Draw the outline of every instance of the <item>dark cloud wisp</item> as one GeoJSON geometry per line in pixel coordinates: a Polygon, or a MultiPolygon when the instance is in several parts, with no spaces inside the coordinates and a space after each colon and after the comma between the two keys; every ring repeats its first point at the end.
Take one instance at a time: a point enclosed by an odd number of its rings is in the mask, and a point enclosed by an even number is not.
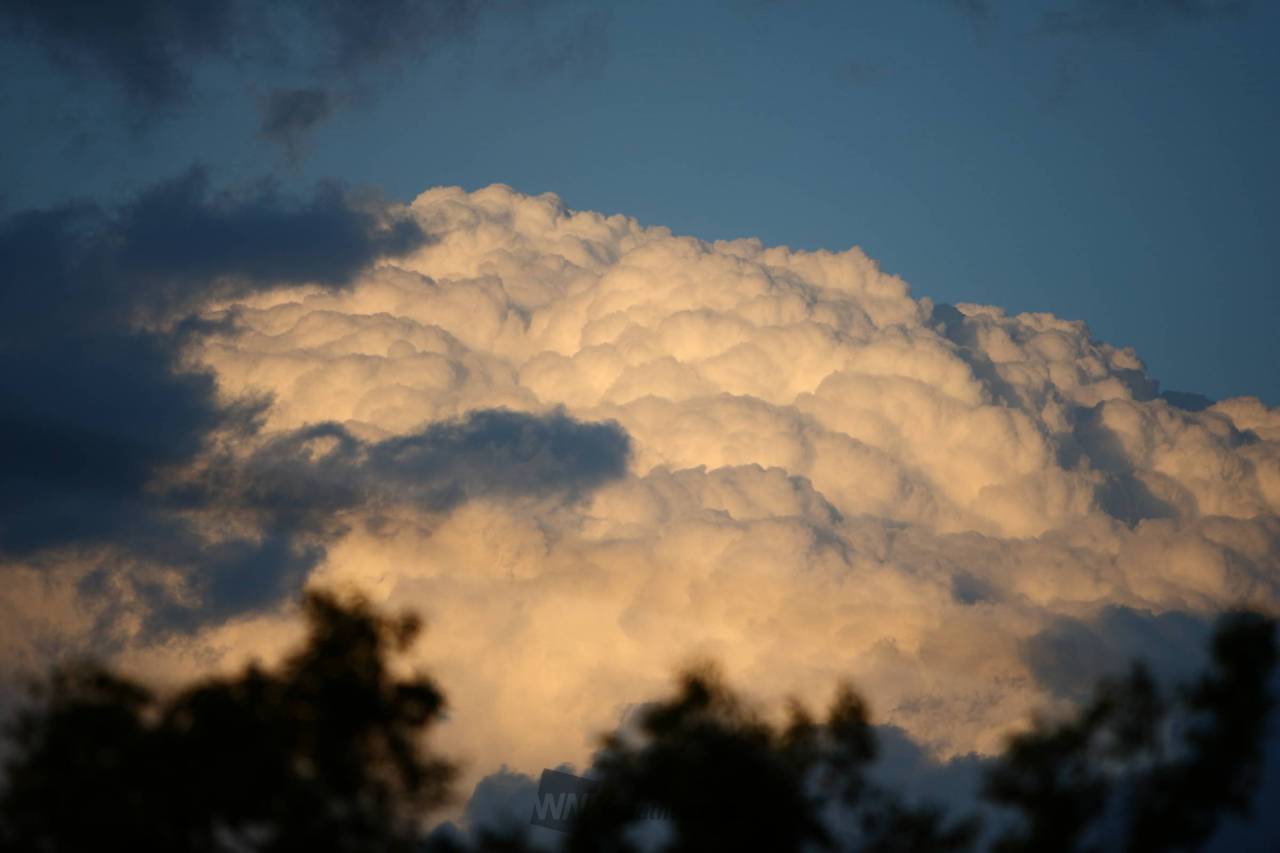
{"type": "MultiPolygon", "coordinates": [[[[180,105],[191,97],[197,72],[208,63],[223,62],[252,70],[257,80],[283,71],[296,80],[300,75],[310,83],[301,91],[326,92],[332,106],[332,91],[424,59],[448,45],[472,41],[488,21],[508,21],[521,28],[535,58],[550,51],[558,57],[567,48],[556,38],[549,47],[540,43],[533,21],[554,11],[563,16],[571,0],[317,0],[289,0],[271,4],[256,0],[123,0],[107,4],[94,0],[16,0],[0,4],[0,35],[41,49],[55,65],[80,77],[105,80],[150,113],[180,105]]],[[[581,16],[582,24],[565,32],[587,32],[597,45],[604,45],[599,12],[583,4],[586,11],[568,9],[570,18],[581,16]]],[[[293,117],[285,121],[295,128],[301,104],[295,96],[292,104],[268,105],[268,126],[272,110],[281,109],[293,117]]],[[[316,110],[313,100],[306,111],[309,127],[323,121],[332,110],[316,110]]]]}
{"type": "Polygon", "coordinates": [[[300,160],[307,136],[328,118],[334,108],[333,98],[325,89],[315,87],[275,89],[260,101],[261,122],[260,133],[265,138],[280,145],[292,160],[300,160]]]}
{"type": "Polygon", "coordinates": [[[418,432],[374,442],[361,441],[338,423],[317,424],[276,437],[254,453],[240,469],[242,480],[236,491],[239,503],[296,523],[310,513],[332,514],[348,507],[394,503],[414,505],[431,511],[445,511],[471,499],[483,497],[553,497],[558,500],[574,500],[625,474],[631,446],[627,433],[615,423],[586,423],[558,411],[540,415],[498,409],[473,411],[461,419],[428,425],[418,432]]]}
{"type": "Polygon", "coordinates": [[[42,47],[54,62],[75,73],[105,77],[136,101],[155,107],[175,103],[187,94],[190,84],[190,69],[194,61],[227,55],[242,26],[234,0],[179,0],[121,0],[105,4],[96,0],[16,0],[0,4],[0,33],[42,47]]]}
{"type": "Polygon", "coordinates": [[[470,30],[490,3],[460,3],[453,0],[376,0],[364,3],[293,0],[273,5],[247,0],[124,0],[108,4],[89,0],[27,1],[0,5],[0,23],[11,37],[42,47],[53,61],[72,72],[102,76],[135,101],[153,108],[179,102],[190,94],[193,67],[206,60],[247,60],[269,56],[274,63],[301,64],[314,73],[354,73],[422,55],[438,40],[456,37],[470,30]]]}

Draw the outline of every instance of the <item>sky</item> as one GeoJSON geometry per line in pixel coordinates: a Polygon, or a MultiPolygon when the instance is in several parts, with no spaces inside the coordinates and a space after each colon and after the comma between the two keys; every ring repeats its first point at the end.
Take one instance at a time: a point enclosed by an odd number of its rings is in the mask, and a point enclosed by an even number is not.
{"type": "MultiPolygon", "coordinates": [[[[979,768],[1032,713],[1075,708],[1096,680],[1141,657],[1168,691],[1198,668],[1214,617],[1237,607],[1280,613],[1280,406],[1276,223],[1280,6],[1224,0],[595,3],[555,0],[32,3],[0,3],[0,98],[7,116],[0,196],[0,715],[28,675],[84,652],[164,684],[278,655],[298,636],[297,602],[304,589],[361,590],[376,606],[422,613],[428,637],[410,662],[432,672],[451,702],[442,737],[472,795],[448,816],[464,827],[523,809],[542,768],[589,768],[600,736],[667,689],[679,666],[709,658],[763,707],[822,706],[845,678],[864,690],[889,748],[882,771],[956,804],[974,792],[979,768]]],[[[1270,732],[1262,796],[1280,796],[1280,719],[1270,732]]],[[[1280,827],[1263,822],[1226,828],[1252,841],[1280,845],[1280,827]]]]}
{"type": "Polygon", "coordinates": [[[1220,398],[1249,394],[1280,402],[1277,217],[1280,61],[1272,51],[1280,10],[1268,3],[1194,2],[762,2],[552,4],[548,11],[480,15],[471,27],[369,69],[338,68],[324,77],[334,100],[309,130],[263,135],[262,101],[277,86],[314,84],[306,69],[272,67],[279,47],[260,48],[253,58],[198,55],[184,96],[155,106],[92,70],[70,75],[38,48],[10,42],[4,52],[7,110],[23,117],[4,134],[3,203],[10,209],[81,199],[107,201],[199,162],[229,184],[271,176],[298,187],[330,177],[406,200],[428,186],[507,184],[525,193],[556,192],[571,208],[618,212],[706,239],[755,236],[770,244],[838,250],[856,245],[934,301],[983,303],[1083,320],[1104,341],[1136,348],[1163,388],[1220,398]]]}

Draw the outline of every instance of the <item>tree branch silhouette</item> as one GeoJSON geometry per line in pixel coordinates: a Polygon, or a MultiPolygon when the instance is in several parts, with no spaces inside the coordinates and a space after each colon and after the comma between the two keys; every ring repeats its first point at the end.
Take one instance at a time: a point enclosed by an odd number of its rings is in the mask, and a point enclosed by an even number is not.
{"type": "MultiPolygon", "coordinates": [[[[796,703],[782,724],[763,718],[709,663],[684,671],[672,696],[645,706],[632,722],[605,737],[592,769],[597,788],[570,826],[563,848],[569,851],[638,851],[637,825],[656,814],[666,818],[659,845],[669,851],[742,850],[966,851],[985,843],[994,851],[1185,850],[1203,846],[1226,814],[1248,815],[1260,780],[1277,652],[1275,621],[1243,611],[1222,616],[1212,637],[1210,666],[1198,680],[1167,695],[1142,665],[1098,685],[1090,702],[1066,720],[1037,719],[988,764],[982,794],[995,816],[984,836],[978,817],[957,818],[875,781],[869,772],[879,752],[866,703],[846,684],[820,719],[796,703]]],[[[450,798],[454,767],[424,749],[424,737],[441,717],[445,696],[429,678],[393,676],[390,659],[410,648],[420,629],[416,617],[381,615],[365,600],[315,593],[306,596],[307,642],[271,670],[253,664],[235,676],[205,679],[167,694],[88,662],[55,669],[10,728],[12,751],[0,799],[0,851],[53,851],[97,849],[256,851],[532,850],[528,831],[504,834],[480,827],[471,837],[424,835],[428,816],[450,798]]]]}
{"type": "Polygon", "coordinates": [[[429,678],[396,679],[388,669],[390,655],[408,649],[419,629],[416,617],[384,617],[359,598],[348,601],[314,593],[303,602],[309,629],[307,643],[272,672],[253,665],[234,677],[208,679],[166,696],[90,663],[57,670],[43,687],[37,705],[21,714],[11,732],[16,750],[0,805],[0,843],[11,850],[83,850],[103,847],[142,850],[408,850],[417,847],[424,815],[445,801],[453,771],[449,764],[420,750],[421,736],[440,718],[444,696],[429,678]]]}

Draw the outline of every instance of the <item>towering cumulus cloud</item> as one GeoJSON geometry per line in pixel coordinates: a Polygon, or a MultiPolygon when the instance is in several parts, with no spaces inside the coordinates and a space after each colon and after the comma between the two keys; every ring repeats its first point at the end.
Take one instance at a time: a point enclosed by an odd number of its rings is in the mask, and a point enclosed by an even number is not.
{"type": "MultiPolygon", "coordinates": [[[[1231,606],[1280,604],[1280,412],[1244,397],[1190,412],[1162,399],[1134,352],[1093,340],[1083,322],[919,299],[859,251],[802,253],[749,240],[708,243],[494,186],[474,193],[439,188],[420,195],[407,211],[430,241],[364,271],[345,289],[296,283],[237,293],[207,306],[196,358],[213,373],[222,399],[270,398],[257,433],[225,451],[244,483],[223,488],[273,506],[320,505],[328,532],[309,583],[358,585],[392,607],[420,609],[430,625],[422,655],[452,699],[447,739],[475,778],[504,764],[521,772],[588,759],[596,737],[635,704],[665,692],[673,668],[700,655],[721,661],[730,680],[765,701],[789,695],[824,703],[838,678],[851,677],[871,697],[874,714],[941,755],[990,750],[1033,709],[1073,698],[1105,666],[1143,653],[1162,671],[1194,663],[1208,615],[1231,606]]],[[[137,664],[162,668],[260,653],[285,633],[286,616],[253,615],[153,643],[141,635],[124,653],[137,664]]],[[[62,608],[86,592],[43,588],[62,608]]]]}

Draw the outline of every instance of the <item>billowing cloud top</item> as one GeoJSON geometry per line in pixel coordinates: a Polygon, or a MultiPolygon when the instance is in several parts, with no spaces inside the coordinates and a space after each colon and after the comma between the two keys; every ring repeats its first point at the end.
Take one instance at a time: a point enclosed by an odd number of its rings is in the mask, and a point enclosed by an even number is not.
{"type": "MultiPolygon", "coordinates": [[[[477,774],[505,764],[525,772],[587,758],[595,737],[635,703],[662,693],[673,667],[699,654],[722,660],[730,679],[760,696],[825,700],[837,679],[850,676],[869,693],[878,721],[894,724],[943,754],[990,749],[1033,708],[1071,695],[1094,676],[1098,657],[1143,653],[1174,669],[1196,653],[1205,615],[1238,603],[1274,608],[1280,599],[1280,413],[1246,397],[1190,411],[1163,400],[1134,352],[1093,340],[1084,324],[1044,314],[1008,315],[992,306],[931,304],[855,249],[835,254],[766,247],[753,240],[707,243],[621,217],[569,211],[552,195],[529,197],[498,185],[473,193],[446,187],[421,194],[407,213],[431,239],[358,275],[346,289],[296,284],[218,297],[197,352],[226,399],[270,394],[262,431],[232,455],[328,459],[329,479],[357,490],[326,508],[338,517],[311,583],[357,583],[393,606],[423,610],[431,626],[423,654],[452,699],[451,744],[477,774]],[[506,469],[524,485],[503,487],[506,469]]],[[[267,649],[274,617],[254,617],[129,652],[135,661],[162,668],[267,649]]]]}

